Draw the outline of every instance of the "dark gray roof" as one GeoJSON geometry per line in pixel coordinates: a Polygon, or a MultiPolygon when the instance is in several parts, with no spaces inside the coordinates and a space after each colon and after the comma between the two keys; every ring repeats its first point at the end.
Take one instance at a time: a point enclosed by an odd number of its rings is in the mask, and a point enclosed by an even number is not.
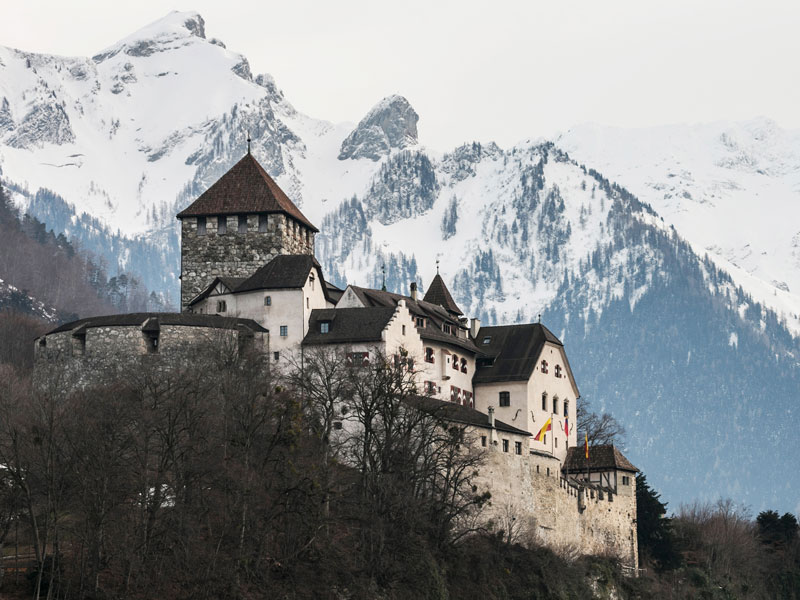
{"type": "MultiPolygon", "coordinates": [[[[450,421],[487,429],[491,429],[488,415],[470,407],[425,396],[413,396],[407,400],[409,404],[438,417],[450,421]]],[[[496,419],[495,428],[499,431],[526,436],[532,435],[527,431],[516,428],[496,419]]]]}
{"type": "Polygon", "coordinates": [[[437,273],[430,285],[423,299],[427,302],[440,306],[457,315],[463,314],[453,299],[441,276],[437,273]]]}
{"type": "Polygon", "coordinates": [[[304,286],[311,270],[314,266],[318,267],[321,275],[321,269],[313,255],[278,255],[268,263],[261,267],[235,289],[236,293],[264,289],[298,289],[304,286]]]}
{"type": "Polygon", "coordinates": [[[529,379],[534,369],[545,342],[550,342],[559,346],[563,346],[556,336],[540,323],[530,324],[482,327],[475,340],[480,356],[473,383],[487,383],[503,381],[517,381],[529,379]]]}
{"type": "Polygon", "coordinates": [[[64,324],[50,331],[47,335],[82,328],[90,328],[120,326],[136,326],[143,327],[147,322],[147,330],[153,331],[160,327],[175,325],[179,326],[202,327],[225,329],[236,329],[241,326],[256,332],[266,332],[268,331],[252,319],[229,317],[224,317],[216,315],[202,315],[187,313],[152,313],[132,313],[89,317],[64,324]]]}
{"type": "Polygon", "coordinates": [[[326,280],[325,284],[328,294],[328,296],[333,303],[336,304],[344,293],[344,290],[327,281],[326,280]]]}
{"type": "Polygon", "coordinates": [[[395,307],[372,307],[366,308],[312,309],[309,321],[309,329],[302,343],[305,345],[377,342],[381,340],[381,334],[395,313],[395,307]],[[319,325],[323,322],[329,322],[329,333],[321,333],[319,325]]]}
{"type": "Polygon", "coordinates": [[[282,289],[299,289],[303,287],[312,268],[316,268],[318,276],[321,282],[323,292],[327,300],[334,302],[328,285],[324,278],[320,265],[312,255],[279,255],[261,267],[249,278],[217,277],[199,294],[190,301],[189,306],[196,304],[210,295],[218,282],[225,284],[234,294],[259,290],[282,289]]]}
{"type": "Polygon", "coordinates": [[[588,462],[585,456],[585,446],[582,444],[575,447],[569,447],[564,465],[564,468],[572,472],[585,472],[587,469],[587,461],[589,471],[620,470],[635,472],[640,470],[632,465],[616,446],[612,445],[589,446],[589,457],[588,462]]]}
{"type": "Polygon", "coordinates": [[[425,317],[426,323],[425,327],[417,329],[422,339],[427,339],[455,346],[476,354],[478,350],[469,338],[459,338],[451,334],[447,334],[442,331],[442,325],[446,323],[453,328],[463,328],[459,320],[449,313],[444,307],[421,300],[414,300],[410,297],[386,291],[369,289],[351,285],[350,287],[365,306],[378,306],[395,307],[400,300],[405,300],[410,313],[415,316],[425,317]]]}

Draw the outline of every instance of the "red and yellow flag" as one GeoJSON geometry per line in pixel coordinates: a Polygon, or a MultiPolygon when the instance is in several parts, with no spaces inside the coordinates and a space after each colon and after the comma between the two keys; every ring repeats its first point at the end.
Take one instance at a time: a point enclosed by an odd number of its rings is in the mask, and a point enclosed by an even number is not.
{"type": "Polygon", "coordinates": [[[585,458],[588,459],[589,457],[589,449],[588,440],[588,436],[585,432],[585,458]]]}
{"type": "Polygon", "coordinates": [[[543,441],[544,436],[547,431],[552,431],[552,418],[549,418],[543,426],[534,439],[536,441],[543,441]]]}
{"type": "Polygon", "coordinates": [[[568,418],[565,418],[564,426],[564,430],[566,435],[569,436],[569,429],[568,422],[568,418]]]}

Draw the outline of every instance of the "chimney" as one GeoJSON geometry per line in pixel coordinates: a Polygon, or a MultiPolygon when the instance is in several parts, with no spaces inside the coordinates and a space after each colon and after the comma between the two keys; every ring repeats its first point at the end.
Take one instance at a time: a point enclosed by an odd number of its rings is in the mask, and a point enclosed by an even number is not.
{"type": "Polygon", "coordinates": [[[481,321],[477,318],[472,318],[470,328],[470,335],[472,339],[475,339],[477,336],[481,326],[481,321]]]}
{"type": "Polygon", "coordinates": [[[412,300],[416,301],[417,299],[417,283],[413,280],[410,284],[410,296],[412,300]]]}
{"type": "Polygon", "coordinates": [[[495,417],[494,412],[495,410],[493,406],[489,406],[488,408],[488,412],[489,422],[491,429],[495,430],[495,417]]]}

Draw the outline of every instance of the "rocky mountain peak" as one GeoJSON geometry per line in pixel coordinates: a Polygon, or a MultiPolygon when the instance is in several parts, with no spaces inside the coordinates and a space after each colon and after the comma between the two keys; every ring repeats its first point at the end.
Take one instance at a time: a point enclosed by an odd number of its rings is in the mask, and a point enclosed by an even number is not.
{"type": "Polygon", "coordinates": [[[342,143],[338,160],[365,158],[375,161],[390,153],[392,149],[401,149],[418,144],[417,129],[418,115],[405,97],[393,95],[385,98],[373,107],[342,143]]]}
{"type": "Polygon", "coordinates": [[[146,26],[94,56],[93,59],[97,64],[122,52],[128,55],[141,57],[148,56],[161,51],[170,44],[178,40],[194,37],[206,40],[205,27],[205,21],[199,13],[192,11],[172,11],[164,17],[146,26]]]}

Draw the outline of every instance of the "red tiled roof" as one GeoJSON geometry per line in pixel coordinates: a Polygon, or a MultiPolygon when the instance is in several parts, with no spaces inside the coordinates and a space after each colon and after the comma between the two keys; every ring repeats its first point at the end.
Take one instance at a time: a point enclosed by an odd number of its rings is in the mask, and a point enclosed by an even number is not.
{"type": "Polygon", "coordinates": [[[302,213],[249,152],[215,183],[190,205],[176,216],[180,219],[195,216],[264,213],[284,213],[316,232],[319,231],[302,213]]]}

